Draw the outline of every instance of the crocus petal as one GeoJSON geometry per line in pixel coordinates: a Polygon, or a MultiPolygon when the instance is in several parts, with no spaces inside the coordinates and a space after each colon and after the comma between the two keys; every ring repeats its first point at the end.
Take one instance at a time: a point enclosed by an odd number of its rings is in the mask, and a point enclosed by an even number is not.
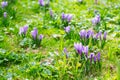
{"type": "Polygon", "coordinates": [[[7,12],[3,12],[5,13],[3,15],[5,19],[7,16],[7,12]]]}

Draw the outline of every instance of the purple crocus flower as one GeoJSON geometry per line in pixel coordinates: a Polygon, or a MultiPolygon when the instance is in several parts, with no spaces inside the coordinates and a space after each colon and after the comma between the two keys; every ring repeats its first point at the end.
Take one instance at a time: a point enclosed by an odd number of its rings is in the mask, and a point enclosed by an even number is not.
{"type": "Polygon", "coordinates": [[[99,51],[97,55],[97,60],[100,61],[100,55],[101,55],[99,51]]]}
{"type": "Polygon", "coordinates": [[[34,28],[31,32],[31,34],[33,38],[33,39],[37,39],[38,32],[37,28],[34,28]]]}
{"type": "Polygon", "coordinates": [[[92,60],[94,57],[94,53],[91,53],[90,56],[90,62],[92,62],[92,60]]]}
{"type": "Polygon", "coordinates": [[[28,29],[28,25],[26,25],[22,28],[24,28],[24,33],[25,35],[28,29]]]}
{"type": "Polygon", "coordinates": [[[106,40],[107,32],[104,32],[104,34],[103,39],[106,40]]]}
{"type": "Polygon", "coordinates": [[[8,4],[8,2],[7,1],[3,1],[2,3],[1,1],[2,8],[6,7],[8,4]]]}
{"type": "Polygon", "coordinates": [[[81,56],[83,49],[83,47],[81,43],[75,43],[74,46],[75,50],[76,48],[77,54],[78,52],[81,56]]]}
{"type": "Polygon", "coordinates": [[[20,27],[19,32],[20,36],[22,34],[26,35],[26,33],[28,29],[28,25],[23,26],[25,27],[20,27]]]}
{"type": "Polygon", "coordinates": [[[42,40],[44,36],[41,34],[39,36],[39,40],[42,40]]]}
{"type": "Polygon", "coordinates": [[[97,57],[95,55],[94,57],[94,62],[96,62],[97,61],[97,57]]]}
{"type": "Polygon", "coordinates": [[[19,33],[20,35],[24,33],[24,28],[22,27],[19,28],[19,33]]]}
{"type": "Polygon", "coordinates": [[[45,5],[44,0],[39,0],[39,4],[42,6],[44,6],[45,5]]]}
{"type": "Polygon", "coordinates": [[[96,22],[99,23],[100,21],[100,15],[96,15],[96,22]]]}
{"type": "Polygon", "coordinates": [[[50,8],[50,16],[53,17],[53,12],[50,8]]]}
{"type": "Polygon", "coordinates": [[[92,30],[88,30],[87,33],[86,39],[87,38],[93,37],[94,33],[92,30]]]}
{"type": "Polygon", "coordinates": [[[68,33],[70,32],[70,26],[68,26],[64,28],[65,32],[68,33]]]}
{"type": "Polygon", "coordinates": [[[102,32],[101,31],[97,34],[99,34],[100,41],[102,38],[102,32]]]}
{"type": "Polygon", "coordinates": [[[79,34],[81,38],[82,38],[86,37],[87,33],[84,29],[82,30],[81,30],[79,34]]]}
{"type": "Polygon", "coordinates": [[[102,32],[101,31],[97,33],[95,38],[98,39],[99,37],[101,41],[102,32]]]}
{"type": "Polygon", "coordinates": [[[95,25],[99,23],[100,21],[100,15],[96,15],[92,20],[92,24],[95,25]]]}
{"type": "Polygon", "coordinates": [[[68,22],[70,22],[72,18],[72,15],[70,14],[68,14],[67,19],[68,22]]]}
{"type": "Polygon", "coordinates": [[[7,12],[4,12],[3,15],[5,19],[7,16],[7,12]]]}
{"type": "Polygon", "coordinates": [[[62,16],[62,20],[64,20],[66,16],[63,12],[61,18],[62,16]]]}
{"type": "Polygon", "coordinates": [[[83,49],[84,54],[85,52],[86,58],[88,55],[88,46],[84,46],[83,49]]]}
{"type": "Polygon", "coordinates": [[[67,20],[67,22],[70,22],[73,16],[71,15],[73,14],[68,14],[62,13],[61,18],[62,16],[62,20],[67,20]]]}

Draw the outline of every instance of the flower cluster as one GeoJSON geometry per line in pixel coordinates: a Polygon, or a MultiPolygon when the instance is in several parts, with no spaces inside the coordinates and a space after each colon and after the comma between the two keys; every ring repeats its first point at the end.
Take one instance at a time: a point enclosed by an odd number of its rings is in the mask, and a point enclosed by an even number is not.
{"type": "Polygon", "coordinates": [[[3,8],[5,7],[8,6],[8,2],[6,1],[5,1],[1,2],[2,9],[3,8]]]}
{"type": "Polygon", "coordinates": [[[33,44],[37,45],[38,47],[40,45],[43,38],[43,35],[41,33],[38,37],[38,32],[37,28],[34,28],[31,32],[31,33],[33,40],[33,44]]]}
{"type": "MultiPolygon", "coordinates": [[[[43,35],[41,33],[38,37],[38,32],[37,28],[34,28],[31,32],[32,39],[33,41],[33,46],[35,43],[35,46],[39,46],[40,45],[43,38],[43,35]]],[[[21,35],[23,37],[27,36],[26,35],[26,33],[28,29],[28,25],[26,25],[24,26],[19,28],[19,35],[21,35]]]]}
{"type": "Polygon", "coordinates": [[[62,13],[62,17],[61,15],[62,19],[63,20],[64,20],[68,22],[70,22],[73,16],[71,15],[73,14],[68,14],[62,13]]]}
{"type": "Polygon", "coordinates": [[[82,43],[74,43],[74,47],[76,51],[77,55],[76,53],[77,57],[80,56],[80,60],[79,61],[84,64],[84,67],[87,72],[88,72],[92,69],[94,69],[91,67],[97,68],[95,69],[99,68],[100,70],[101,66],[101,62],[100,59],[101,55],[99,51],[95,56],[95,53],[89,53],[89,47],[87,46],[83,46],[82,43]]]}
{"type": "Polygon", "coordinates": [[[76,43],[75,42],[74,47],[76,51],[80,56],[85,55],[84,57],[88,59],[90,59],[91,63],[92,61],[96,62],[96,60],[100,61],[100,53],[99,51],[97,55],[93,54],[95,53],[90,53],[90,55],[88,57],[89,47],[87,46],[83,46],[82,43],[76,43]]]}
{"type": "Polygon", "coordinates": [[[92,24],[94,25],[98,25],[96,24],[100,23],[100,15],[96,15],[92,20],[92,24]]]}
{"type": "Polygon", "coordinates": [[[104,32],[103,36],[102,37],[102,32],[101,31],[96,34],[93,34],[95,33],[91,30],[85,31],[87,30],[81,30],[79,34],[80,36],[81,42],[86,45],[88,45],[91,39],[93,45],[98,44],[100,41],[101,45],[101,47],[105,46],[103,45],[102,44],[104,44],[106,40],[107,32],[104,32]]]}
{"type": "Polygon", "coordinates": [[[26,25],[24,26],[19,28],[19,34],[23,36],[25,36],[28,29],[28,25],[26,25]]]}

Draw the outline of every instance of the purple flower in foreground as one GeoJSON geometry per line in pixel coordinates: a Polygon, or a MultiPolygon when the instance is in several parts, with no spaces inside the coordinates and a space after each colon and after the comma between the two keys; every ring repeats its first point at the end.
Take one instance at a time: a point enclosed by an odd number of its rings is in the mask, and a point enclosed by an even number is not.
{"type": "Polygon", "coordinates": [[[8,4],[8,2],[7,1],[3,1],[2,3],[1,1],[2,8],[6,7],[8,4]]]}
{"type": "Polygon", "coordinates": [[[79,34],[81,38],[87,37],[86,36],[87,32],[83,29],[84,30],[81,30],[79,34]]]}
{"type": "Polygon", "coordinates": [[[32,34],[33,39],[37,39],[38,32],[37,28],[33,28],[35,29],[31,31],[31,36],[32,34]]]}
{"type": "Polygon", "coordinates": [[[100,61],[100,55],[101,55],[99,51],[97,55],[97,60],[100,61]]]}
{"type": "Polygon", "coordinates": [[[76,48],[77,54],[78,52],[81,56],[83,49],[83,47],[81,43],[75,43],[74,46],[75,50],[76,48]]]}
{"type": "Polygon", "coordinates": [[[44,36],[41,34],[39,36],[39,40],[42,40],[44,36]]]}
{"type": "Polygon", "coordinates": [[[70,26],[68,26],[64,28],[65,32],[68,33],[70,32],[70,26]]]}
{"type": "Polygon", "coordinates": [[[106,40],[107,32],[104,32],[104,34],[103,39],[106,40]]]}
{"type": "Polygon", "coordinates": [[[4,12],[3,15],[5,19],[7,16],[7,12],[4,12]]]}
{"type": "Polygon", "coordinates": [[[39,0],[39,4],[42,6],[44,6],[45,5],[44,0],[39,0]]]}
{"type": "Polygon", "coordinates": [[[26,33],[28,29],[28,25],[23,26],[25,27],[20,27],[19,32],[20,36],[22,34],[26,35],[26,33]]]}

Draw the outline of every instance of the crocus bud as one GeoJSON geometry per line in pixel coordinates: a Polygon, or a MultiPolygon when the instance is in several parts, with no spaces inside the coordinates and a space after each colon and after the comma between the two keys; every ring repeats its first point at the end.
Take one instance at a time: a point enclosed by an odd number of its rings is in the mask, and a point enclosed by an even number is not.
{"type": "Polygon", "coordinates": [[[70,13],[67,17],[67,21],[70,22],[72,18],[72,15],[70,13]]]}
{"type": "Polygon", "coordinates": [[[65,32],[68,33],[70,32],[70,26],[68,26],[64,28],[65,32]]]}
{"type": "Polygon", "coordinates": [[[63,21],[65,18],[65,14],[63,12],[61,16],[62,18],[63,21]]]}
{"type": "Polygon", "coordinates": [[[38,32],[37,28],[34,28],[31,32],[31,34],[33,38],[33,39],[37,39],[38,32]]]}
{"type": "Polygon", "coordinates": [[[20,27],[19,32],[20,36],[22,34],[26,35],[26,33],[28,29],[28,25],[23,26],[25,27],[20,27]]]}
{"type": "Polygon", "coordinates": [[[107,32],[104,32],[104,34],[103,39],[106,40],[107,32]]]}
{"type": "Polygon", "coordinates": [[[53,17],[53,12],[50,8],[50,16],[53,17]]]}
{"type": "Polygon", "coordinates": [[[94,53],[91,53],[90,56],[90,62],[92,62],[92,60],[94,57],[94,53]]]}
{"type": "Polygon", "coordinates": [[[94,61],[95,63],[97,59],[95,55],[94,57],[94,61]]]}
{"type": "Polygon", "coordinates": [[[100,52],[98,52],[97,56],[97,60],[100,61],[100,52]]]}
{"type": "Polygon", "coordinates": [[[5,19],[7,16],[7,12],[4,12],[3,15],[5,19]]]}
{"type": "Polygon", "coordinates": [[[85,56],[88,57],[88,46],[83,46],[83,53],[85,53],[85,56]]]}
{"type": "Polygon", "coordinates": [[[44,36],[41,34],[39,36],[39,40],[42,40],[44,36]]]}
{"type": "Polygon", "coordinates": [[[7,1],[3,1],[2,3],[1,1],[2,8],[6,7],[8,4],[8,2],[7,1]]]}

